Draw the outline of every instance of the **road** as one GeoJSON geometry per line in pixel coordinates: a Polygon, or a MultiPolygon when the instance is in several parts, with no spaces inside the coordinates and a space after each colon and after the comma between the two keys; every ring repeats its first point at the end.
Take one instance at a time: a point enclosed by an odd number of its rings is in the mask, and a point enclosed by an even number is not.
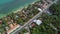
{"type": "Polygon", "coordinates": [[[20,30],[21,30],[26,26],[27,26],[33,22],[33,20],[41,16],[41,14],[53,4],[57,2],[57,0],[53,1],[55,2],[51,2],[51,4],[50,4],[40,12],[31,19],[26,23],[22,26],[13,32],[13,34],[17,34],[15,33],[20,32],[20,30]]]}

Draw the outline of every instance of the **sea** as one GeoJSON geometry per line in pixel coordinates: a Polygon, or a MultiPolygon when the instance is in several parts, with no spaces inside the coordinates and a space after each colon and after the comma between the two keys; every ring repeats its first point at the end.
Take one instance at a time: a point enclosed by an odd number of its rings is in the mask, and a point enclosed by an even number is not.
{"type": "Polygon", "coordinates": [[[1,18],[12,12],[13,12],[19,9],[20,8],[30,4],[38,0],[0,0],[0,18],[1,18]]]}

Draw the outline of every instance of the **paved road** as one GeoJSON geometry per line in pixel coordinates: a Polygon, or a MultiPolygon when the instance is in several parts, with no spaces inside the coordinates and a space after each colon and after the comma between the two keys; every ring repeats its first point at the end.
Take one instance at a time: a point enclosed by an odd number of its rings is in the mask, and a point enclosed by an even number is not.
{"type": "Polygon", "coordinates": [[[53,1],[55,2],[51,2],[51,4],[50,4],[43,10],[36,15],[26,23],[22,26],[13,32],[13,34],[17,33],[18,32],[24,28],[26,26],[27,26],[33,22],[33,20],[41,16],[41,14],[53,4],[57,2],[57,0],[53,1]]]}
{"type": "Polygon", "coordinates": [[[12,33],[17,33],[15,32],[22,30],[20,29],[24,29],[25,26],[27,26],[32,23],[34,19],[39,18],[37,17],[41,16],[42,12],[40,12],[35,16],[22,26],[14,32],[12,33]]]}

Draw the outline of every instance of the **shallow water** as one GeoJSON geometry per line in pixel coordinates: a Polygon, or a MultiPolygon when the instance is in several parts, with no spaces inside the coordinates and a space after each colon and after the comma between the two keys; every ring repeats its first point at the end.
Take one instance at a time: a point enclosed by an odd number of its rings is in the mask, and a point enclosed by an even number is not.
{"type": "Polygon", "coordinates": [[[0,0],[0,17],[5,15],[11,12],[13,11],[11,10],[13,10],[22,6],[22,7],[26,5],[27,4],[29,4],[37,0],[0,0]]]}

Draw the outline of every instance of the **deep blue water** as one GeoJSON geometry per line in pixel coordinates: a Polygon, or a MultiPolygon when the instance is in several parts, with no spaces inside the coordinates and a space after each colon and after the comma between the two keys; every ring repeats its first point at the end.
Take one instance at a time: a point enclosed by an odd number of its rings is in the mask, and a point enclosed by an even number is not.
{"type": "Polygon", "coordinates": [[[6,14],[11,13],[9,12],[13,12],[11,11],[22,6],[26,6],[24,5],[29,4],[37,0],[0,0],[0,17],[5,15],[6,14]]]}

